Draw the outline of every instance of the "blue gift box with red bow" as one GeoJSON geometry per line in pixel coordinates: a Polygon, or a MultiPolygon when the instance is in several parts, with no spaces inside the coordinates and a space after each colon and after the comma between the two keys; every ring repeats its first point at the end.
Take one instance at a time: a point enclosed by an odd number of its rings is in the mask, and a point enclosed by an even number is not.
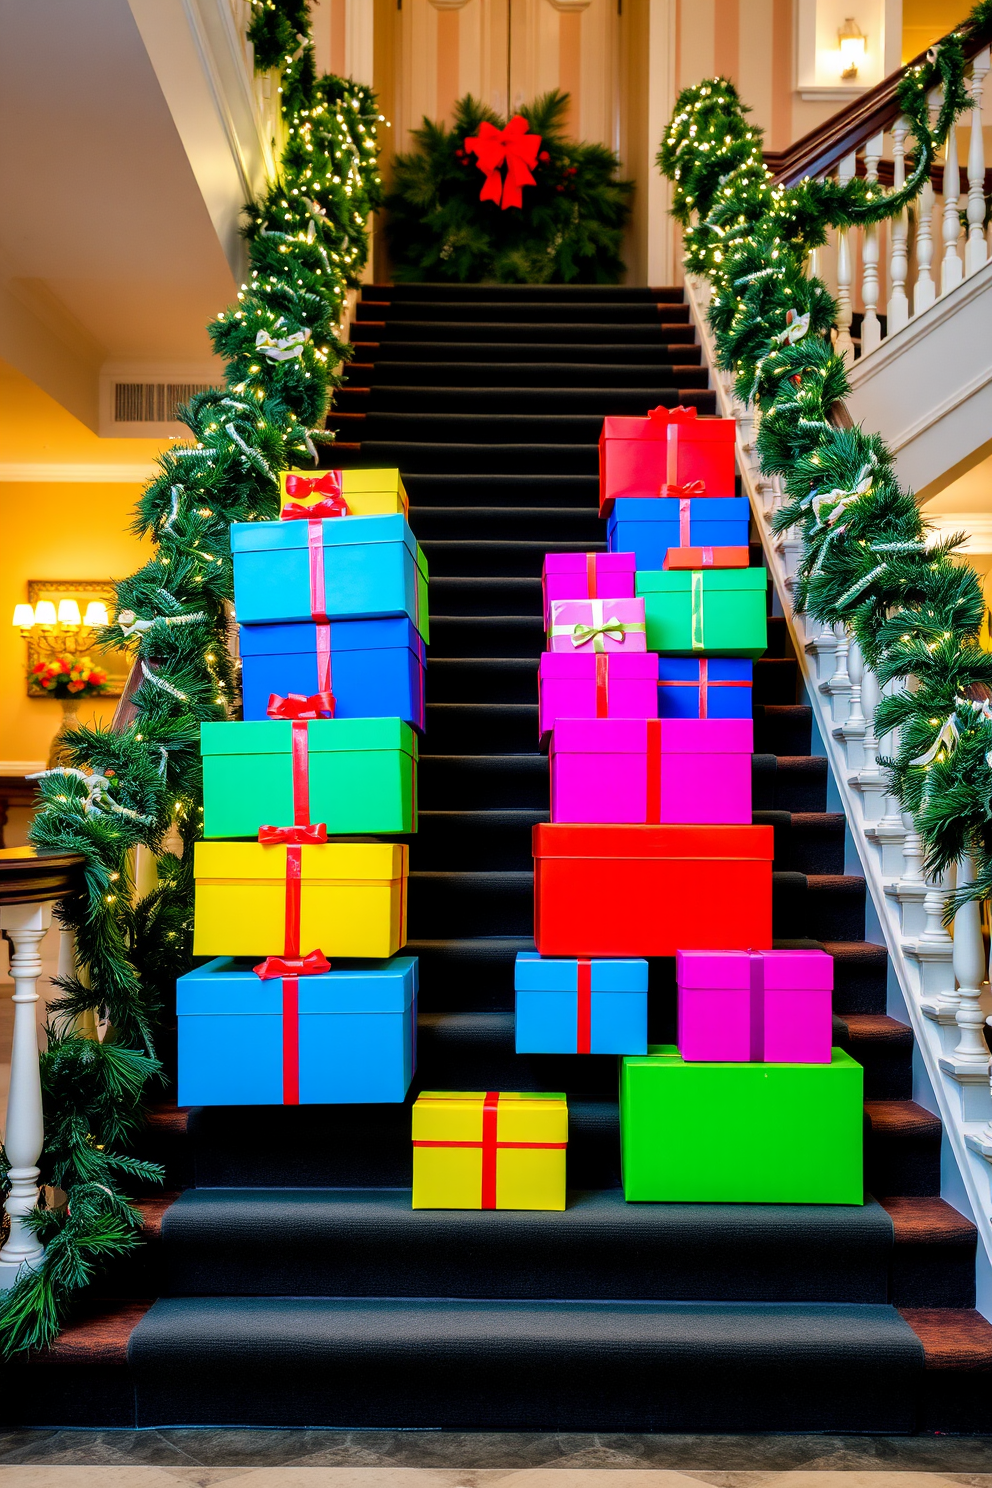
{"type": "Polygon", "coordinates": [[[395,956],[385,961],[336,961],[331,968],[319,952],[294,960],[271,957],[256,970],[249,961],[220,956],[177,980],[178,1048],[178,1098],[180,1105],[244,1105],[397,1103],[405,1100],[416,1066],[417,957],[395,956]]]}

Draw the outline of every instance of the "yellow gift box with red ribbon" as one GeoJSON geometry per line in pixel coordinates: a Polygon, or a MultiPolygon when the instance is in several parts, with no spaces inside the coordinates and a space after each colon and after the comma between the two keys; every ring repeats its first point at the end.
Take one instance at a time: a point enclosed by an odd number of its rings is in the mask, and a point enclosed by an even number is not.
{"type": "Polygon", "coordinates": [[[304,956],[317,948],[327,957],[389,958],[406,943],[407,845],[358,840],[327,842],[323,826],[263,828],[264,842],[197,842],[194,851],[195,907],[193,952],[199,956],[304,956]]]}
{"type": "Polygon", "coordinates": [[[395,468],[369,468],[371,469],[291,470],[280,474],[281,512],[294,505],[307,508],[336,505],[338,509],[324,511],[322,515],[352,515],[357,516],[398,513],[408,516],[409,503],[399,470],[395,468]]]}
{"type": "Polygon", "coordinates": [[[413,1208],[560,1210],[565,1208],[568,1117],[565,1094],[551,1093],[424,1091],[413,1105],[413,1208]]]}

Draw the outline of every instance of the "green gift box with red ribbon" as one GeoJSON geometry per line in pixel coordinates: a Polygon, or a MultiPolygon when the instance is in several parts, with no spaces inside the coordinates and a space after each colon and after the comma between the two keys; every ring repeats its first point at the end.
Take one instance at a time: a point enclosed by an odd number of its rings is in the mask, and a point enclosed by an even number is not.
{"type": "Polygon", "coordinates": [[[315,821],[325,823],[330,836],[405,833],[417,831],[417,737],[413,728],[399,718],[338,719],[318,716],[322,709],[321,698],[273,698],[268,720],[201,724],[205,838],[256,838],[262,825],[303,826],[315,821]]]}

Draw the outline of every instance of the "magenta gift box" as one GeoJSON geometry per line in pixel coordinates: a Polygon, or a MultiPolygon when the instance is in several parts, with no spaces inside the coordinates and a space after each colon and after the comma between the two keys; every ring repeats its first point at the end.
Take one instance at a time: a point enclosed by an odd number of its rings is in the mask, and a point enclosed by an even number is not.
{"type": "Polygon", "coordinates": [[[545,630],[551,623],[550,606],[553,601],[583,599],[634,599],[634,577],[636,562],[634,553],[607,552],[594,553],[546,554],[542,582],[545,630]]]}
{"type": "Polygon", "coordinates": [[[656,719],[658,711],[657,657],[654,653],[628,652],[594,653],[587,647],[572,653],[546,652],[541,655],[538,678],[539,700],[539,732],[542,740],[549,734],[557,718],[584,719],[656,719]]]}
{"type": "Polygon", "coordinates": [[[566,652],[586,649],[593,653],[646,652],[645,602],[642,598],[560,600],[551,602],[548,635],[549,651],[566,652]]]}
{"type": "Polygon", "coordinates": [[[829,1064],[831,1060],[833,957],[819,950],[712,951],[678,951],[676,958],[678,990],[678,1049],[685,1062],[749,1062],[829,1064]]]}
{"type": "Polygon", "coordinates": [[[551,822],[586,823],[672,823],[751,824],[752,721],[748,720],[649,720],[626,718],[573,719],[559,717],[553,727],[551,746],[551,822]]]}

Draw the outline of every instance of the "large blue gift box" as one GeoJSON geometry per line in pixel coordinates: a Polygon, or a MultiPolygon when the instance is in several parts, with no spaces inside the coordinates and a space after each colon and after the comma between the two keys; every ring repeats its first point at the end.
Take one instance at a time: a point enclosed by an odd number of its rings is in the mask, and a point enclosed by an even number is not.
{"type": "Polygon", "coordinates": [[[236,619],[242,624],[265,624],[405,615],[428,642],[427,563],[403,514],[393,514],[232,524],[230,530],[233,563],[236,619]]]}
{"type": "Polygon", "coordinates": [[[644,1053],[647,1048],[647,1014],[648,962],[639,958],[548,958],[532,952],[520,952],[515,960],[515,1021],[517,1053],[622,1054],[644,1053]]]}
{"type": "Polygon", "coordinates": [[[721,657],[700,658],[659,655],[658,660],[658,718],[724,719],[751,718],[753,664],[750,659],[721,657]]]}
{"type": "Polygon", "coordinates": [[[178,1046],[178,1098],[181,1105],[233,1105],[382,1103],[403,1102],[415,1071],[417,957],[397,956],[385,961],[336,961],[329,973],[259,979],[250,962],[219,956],[177,980],[178,1046]]]}
{"type": "MultiPolygon", "coordinates": [[[[335,621],[327,625],[326,643],[329,651],[329,689],[335,697],[335,718],[397,717],[423,731],[424,725],[424,669],[427,655],[423,640],[407,617],[335,621]]],[[[314,622],[241,626],[239,644],[242,661],[243,718],[247,721],[265,720],[270,695],[301,694],[308,697],[320,691],[317,626],[314,622]]]]}
{"type": "Polygon", "coordinates": [[[746,497],[686,498],[689,507],[688,540],[684,542],[679,499],[667,497],[617,497],[607,525],[608,551],[635,553],[637,570],[662,570],[669,547],[690,546],[744,546],[748,545],[749,503],[746,497]]]}

